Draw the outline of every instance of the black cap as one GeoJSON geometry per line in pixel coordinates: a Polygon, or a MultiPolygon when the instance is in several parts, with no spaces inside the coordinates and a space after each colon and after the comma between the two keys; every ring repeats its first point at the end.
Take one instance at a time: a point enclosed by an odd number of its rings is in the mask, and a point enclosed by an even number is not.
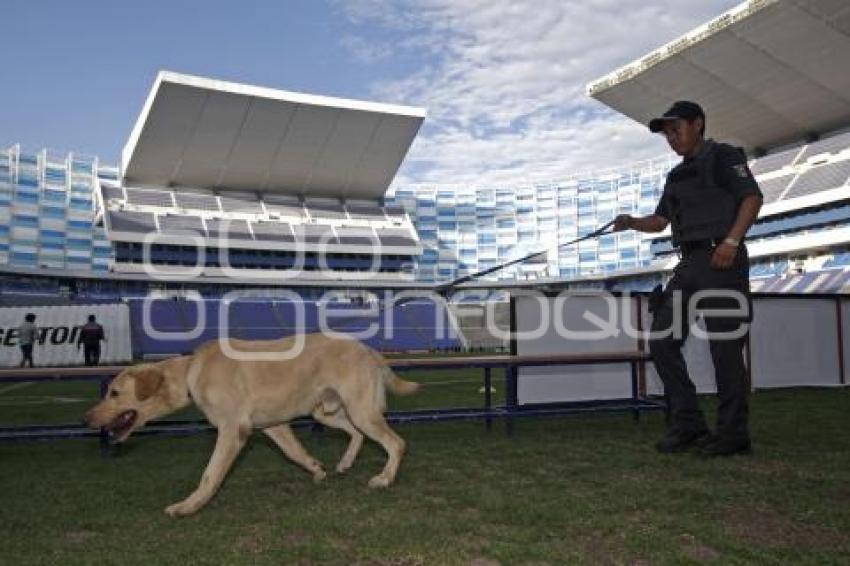
{"type": "Polygon", "coordinates": [[[691,121],[697,118],[701,118],[705,121],[705,115],[699,104],[689,101],[677,101],[660,117],[652,119],[649,123],[649,128],[651,132],[656,133],[662,131],[665,122],[680,119],[684,119],[691,121]]]}

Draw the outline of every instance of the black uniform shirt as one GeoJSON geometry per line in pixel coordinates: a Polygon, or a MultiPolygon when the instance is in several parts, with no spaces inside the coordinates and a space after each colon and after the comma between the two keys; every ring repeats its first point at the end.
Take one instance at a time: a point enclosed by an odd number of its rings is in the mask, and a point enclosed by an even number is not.
{"type": "MultiPolygon", "coordinates": [[[[684,158],[682,162],[671,170],[668,176],[679,167],[692,161],[702,159],[711,151],[715,151],[715,168],[716,182],[733,194],[738,204],[746,197],[752,195],[763,196],[747,164],[746,157],[738,148],[725,144],[717,143],[712,140],[708,139],[699,153],[691,158],[684,158]]],[[[667,183],[664,192],[655,210],[655,214],[669,220],[667,183]]]]}
{"type": "Polygon", "coordinates": [[[88,322],[81,328],[78,340],[78,345],[82,344],[86,346],[95,346],[99,345],[100,341],[104,339],[104,333],[103,328],[100,324],[93,322],[88,322]]]}

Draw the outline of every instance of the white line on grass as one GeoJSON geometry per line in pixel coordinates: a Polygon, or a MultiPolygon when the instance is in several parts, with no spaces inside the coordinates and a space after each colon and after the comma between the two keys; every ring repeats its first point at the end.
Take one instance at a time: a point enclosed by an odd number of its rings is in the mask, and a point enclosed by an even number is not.
{"type": "Polygon", "coordinates": [[[94,402],[100,399],[95,397],[87,398],[57,396],[14,396],[12,397],[3,397],[0,401],[0,406],[44,405],[53,404],[69,404],[94,402]]]}
{"type": "MultiPolygon", "coordinates": [[[[456,380],[449,380],[435,381],[425,380],[418,382],[421,386],[442,385],[451,385],[462,384],[479,385],[483,383],[483,379],[460,379],[456,380]]],[[[491,382],[502,381],[505,379],[503,378],[498,378],[494,377],[491,382]]]]}
{"type": "Polygon", "coordinates": [[[24,388],[30,386],[34,384],[33,382],[22,382],[18,383],[14,383],[4,387],[0,387],[0,396],[8,392],[24,388]]]}

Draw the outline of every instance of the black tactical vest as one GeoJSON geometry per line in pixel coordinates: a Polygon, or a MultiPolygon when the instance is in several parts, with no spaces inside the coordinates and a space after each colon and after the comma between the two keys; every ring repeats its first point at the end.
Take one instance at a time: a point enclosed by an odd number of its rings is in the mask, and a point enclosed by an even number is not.
{"type": "Polygon", "coordinates": [[[680,163],[668,175],[664,193],[671,226],[673,244],[725,237],[733,225],[737,210],[737,203],[731,192],[719,185],[716,173],[716,155],[718,143],[706,142],[710,144],[702,155],[687,162],[680,163]]]}

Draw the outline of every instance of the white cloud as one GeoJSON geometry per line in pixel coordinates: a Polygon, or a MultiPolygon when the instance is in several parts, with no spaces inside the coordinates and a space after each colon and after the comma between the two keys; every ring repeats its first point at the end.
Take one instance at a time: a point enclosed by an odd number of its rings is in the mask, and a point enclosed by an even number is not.
{"type": "Polygon", "coordinates": [[[394,50],[416,50],[427,55],[421,69],[407,76],[373,84],[373,96],[384,101],[418,105],[428,108],[428,118],[400,172],[395,184],[423,182],[495,184],[562,178],[579,171],[610,167],[661,155],[668,150],[661,140],[647,134],[646,129],[589,98],[584,92],[587,83],[671,40],[735,5],[736,0],[719,0],[685,3],[678,0],[591,0],[568,2],[561,0],[351,0],[339,4],[353,23],[363,27],[362,42],[348,40],[353,51],[370,54],[375,62],[390,53],[388,45],[370,39],[369,26],[377,26],[402,38],[391,45],[394,50]]]}
{"type": "Polygon", "coordinates": [[[376,63],[391,56],[394,51],[387,45],[367,41],[363,37],[352,35],[346,35],[339,41],[356,59],[364,63],[371,64],[376,63]]]}

